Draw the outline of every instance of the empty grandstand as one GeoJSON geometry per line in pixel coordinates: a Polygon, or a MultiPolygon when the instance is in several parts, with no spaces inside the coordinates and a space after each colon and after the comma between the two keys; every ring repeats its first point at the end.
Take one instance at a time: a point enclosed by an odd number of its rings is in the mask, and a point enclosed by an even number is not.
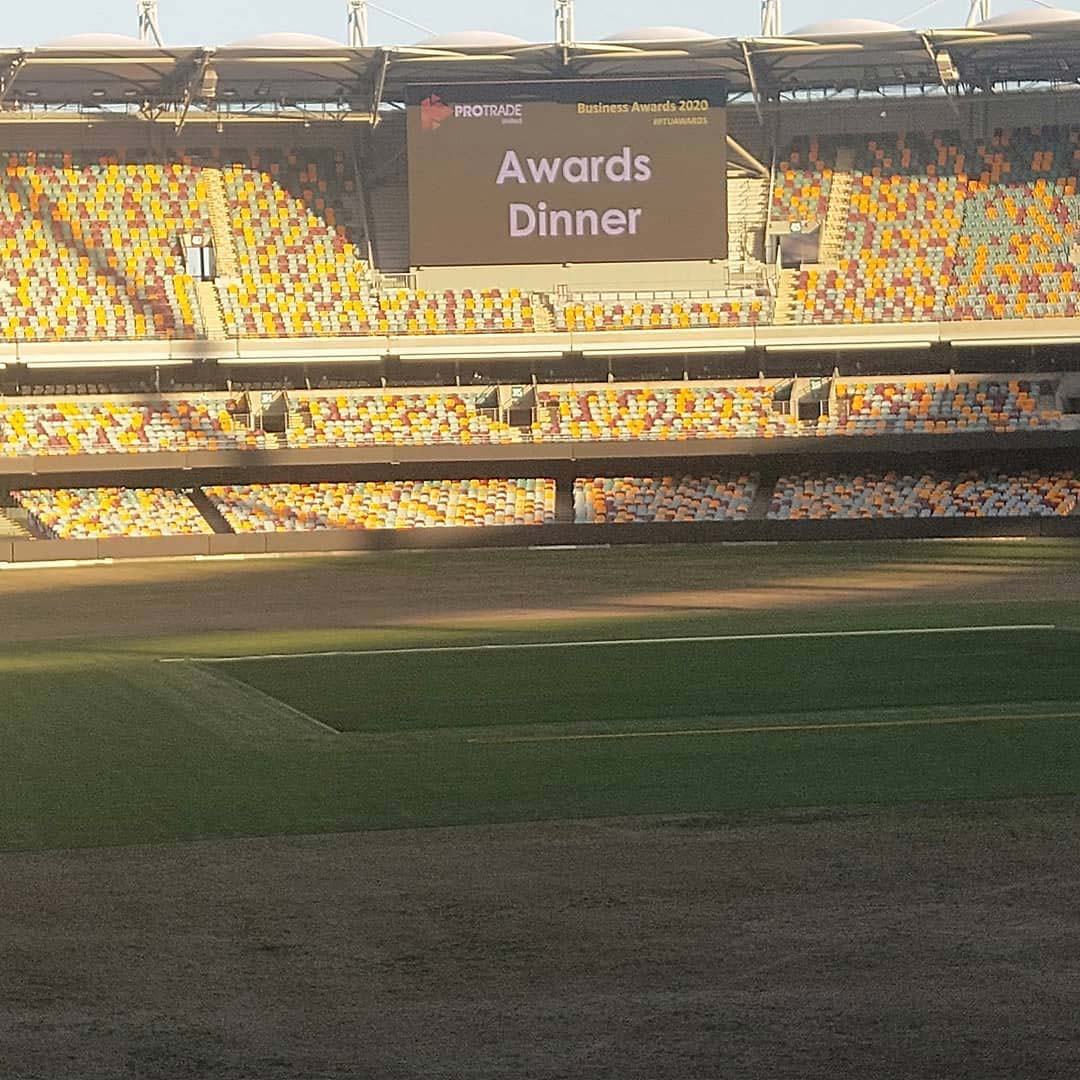
{"type": "Polygon", "coordinates": [[[113,488],[32,489],[12,492],[12,496],[18,506],[25,511],[39,535],[57,539],[88,539],[106,536],[126,536],[152,538],[208,534],[213,531],[186,493],[158,488],[113,488]]]}
{"type": "Polygon", "coordinates": [[[576,479],[574,487],[575,522],[593,524],[742,520],[747,516],[757,491],[758,477],[744,475],[733,478],[709,477],[593,477],[576,479]]]}
{"type": "Polygon", "coordinates": [[[492,480],[448,481],[444,480],[352,483],[220,485],[207,487],[203,490],[234,532],[239,533],[314,531],[334,529],[391,529],[551,524],[555,514],[555,483],[547,479],[492,480]]]}
{"type": "Polygon", "coordinates": [[[1080,436],[1080,378],[1074,373],[1080,240],[1080,128],[1060,87],[1080,62],[1076,28],[1033,12],[1014,26],[914,31],[841,22],[764,43],[680,31],[672,41],[645,29],[594,50],[466,36],[421,49],[334,48],[289,35],[259,44],[119,55],[94,40],[7,55],[14,82],[0,90],[0,122],[10,125],[0,217],[0,476],[7,499],[4,540],[184,533],[255,536],[483,525],[675,524],[814,519],[1072,516],[1069,492],[1080,436]],[[541,148],[548,116],[585,137],[622,99],[601,54],[614,47],[648,114],[677,96],[689,122],[635,128],[635,146],[558,161],[541,148]],[[483,86],[495,61],[523,146],[508,159],[483,86]],[[984,470],[1005,441],[1024,461],[992,478],[984,470]],[[440,108],[422,115],[419,86],[443,87],[440,108]],[[588,188],[588,203],[564,210],[560,198],[588,188]]]}
{"type": "Polygon", "coordinates": [[[238,402],[228,394],[209,394],[191,398],[184,397],[150,400],[127,400],[121,397],[83,399],[79,397],[46,401],[25,398],[0,403],[0,453],[10,456],[78,456],[110,453],[139,454],[174,451],[264,448],[275,443],[261,432],[249,431],[240,418],[238,402]]]}
{"type": "Polygon", "coordinates": [[[1003,518],[1065,516],[1074,513],[1080,493],[1080,479],[1071,471],[1049,473],[1035,469],[1021,470],[971,470],[951,475],[935,473],[903,474],[896,472],[837,475],[806,474],[779,477],[768,510],[768,519],[786,521],[805,520],[889,518],[1003,518]]]}
{"type": "Polygon", "coordinates": [[[109,455],[137,455],[263,453],[284,464],[286,451],[381,449],[389,454],[395,448],[456,447],[494,448],[569,443],[619,443],[626,449],[661,442],[709,443],[731,440],[844,439],[856,436],[1026,435],[1075,429],[1075,414],[1067,412],[1078,384],[1069,376],[1047,374],[1024,378],[948,375],[867,380],[785,378],[724,382],[683,380],[648,383],[542,384],[518,388],[496,384],[474,389],[442,387],[276,391],[204,391],[196,393],[24,395],[0,399],[0,458],[68,457],[78,459],[109,455]]]}

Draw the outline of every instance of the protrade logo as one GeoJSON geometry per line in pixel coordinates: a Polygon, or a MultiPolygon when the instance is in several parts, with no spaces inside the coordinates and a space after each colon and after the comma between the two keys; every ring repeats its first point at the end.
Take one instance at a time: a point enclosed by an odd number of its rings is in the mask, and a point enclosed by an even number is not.
{"type": "Polygon", "coordinates": [[[522,103],[482,103],[449,105],[437,94],[433,93],[420,101],[421,131],[432,132],[438,130],[449,118],[469,120],[497,120],[503,124],[522,124],[524,116],[524,109],[522,103]]]}
{"type": "Polygon", "coordinates": [[[452,115],[454,110],[449,106],[437,95],[433,94],[421,101],[420,106],[421,130],[427,132],[432,132],[436,130],[452,115]]]}

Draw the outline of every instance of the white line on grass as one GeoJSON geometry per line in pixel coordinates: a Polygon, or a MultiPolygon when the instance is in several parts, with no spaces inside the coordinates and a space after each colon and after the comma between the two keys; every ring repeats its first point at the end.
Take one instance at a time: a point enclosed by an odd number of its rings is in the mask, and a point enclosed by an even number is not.
{"type": "Polygon", "coordinates": [[[283,653],[270,653],[215,657],[170,657],[158,659],[162,663],[195,663],[218,664],[254,661],[363,656],[378,656],[525,650],[631,646],[691,643],[714,643],[895,636],[910,636],[1011,632],[1022,631],[1052,631],[1057,629],[1055,624],[1000,625],[823,631],[605,639],[569,640],[548,642],[497,643],[356,650],[335,650],[283,653]]]}
{"type": "Polygon", "coordinates": [[[248,696],[265,703],[268,707],[280,709],[300,722],[312,725],[330,734],[337,736],[342,735],[342,731],[316,718],[294,706],[258,688],[227,675],[215,673],[214,678],[227,682],[248,696]]]}
{"type": "Polygon", "coordinates": [[[800,724],[764,725],[760,726],[750,725],[720,728],[702,728],[560,735],[471,737],[465,741],[471,744],[505,744],[615,740],[627,739],[799,732],[806,731],[814,732],[848,730],[959,725],[1030,720],[1074,719],[1080,716],[1080,712],[1074,712],[982,715],[938,718],[919,718],[876,721],[800,724]]]}

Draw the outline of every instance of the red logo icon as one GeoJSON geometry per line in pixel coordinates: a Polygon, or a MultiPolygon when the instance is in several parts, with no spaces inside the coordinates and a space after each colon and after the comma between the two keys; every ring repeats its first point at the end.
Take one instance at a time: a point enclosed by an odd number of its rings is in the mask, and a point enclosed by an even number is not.
{"type": "Polygon", "coordinates": [[[451,107],[445,104],[437,95],[433,94],[420,102],[421,127],[422,131],[436,131],[444,121],[452,115],[453,111],[451,107]]]}

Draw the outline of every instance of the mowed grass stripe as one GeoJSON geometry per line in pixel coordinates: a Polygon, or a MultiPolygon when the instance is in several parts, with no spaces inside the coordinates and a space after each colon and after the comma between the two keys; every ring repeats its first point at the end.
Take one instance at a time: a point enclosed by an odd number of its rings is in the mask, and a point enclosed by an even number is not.
{"type": "Polygon", "coordinates": [[[711,718],[718,727],[727,719],[868,710],[935,708],[969,713],[981,705],[1009,708],[1033,701],[1080,702],[1080,667],[1075,637],[1038,626],[946,634],[743,635],[704,640],[660,640],[646,648],[627,649],[618,643],[579,649],[407,651],[236,661],[228,670],[235,677],[341,731],[377,733],[480,727],[522,728],[589,723],[653,729],[690,718],[711,718]]]}
{"type": "Polygon", "coordinates": [[[166,664],[182,664],[195,660],[203,664],[227,664],[257,661],[307,659],[364,656],[382,656],[546,649],[640,646],[685,643],[712,643],[809,639],[1011,632],[1016,631],[1052,631],[1058,628],[1053,624],[1036,624],[984,625],[787,632],[593,639],[403,647],[396,648],[278,652],[212,657],[162,657],[158,662],[166,664]]]}
{"type": "Polygon", "coordinates": [[[987,714],[949,717],[925,717],[876,721],[820,722],[777,724],[747,724],[721,728],[709,727],[619,732],[600,732],[569,734],[546,734],[531,736],[507,736],[473,737],[466,739],[467,743],[485,745],[505,745],[523,743],[564,742],[706,736],[757,735],[770,733],[851,731],[911,727],[930,727],[992,723],[1075,719],[1080,717],[1080,710],[1062,712],[1034,713],[987,714]]]}
{"type": "Polygon", "coordinates": [[[46,680],[0,679],[5,706],[0,712],[0,849],[109,845],[225,835],[299,833],[632,815],[746,811],[773,808],[1080,793],[1080,725],[1073,720],[833,732],[829,737],[806,737],[798,731],[765,732],[752,739],[682,739],[536,743],[504,747],[485,754],[461,739],[431,733],[402,738],[277,740],[237,745],[200,700],[187,710],[170,698],[151,698],[152,666],[145,679],[129,681],[129,669],[61,672],[46,680]]]}

